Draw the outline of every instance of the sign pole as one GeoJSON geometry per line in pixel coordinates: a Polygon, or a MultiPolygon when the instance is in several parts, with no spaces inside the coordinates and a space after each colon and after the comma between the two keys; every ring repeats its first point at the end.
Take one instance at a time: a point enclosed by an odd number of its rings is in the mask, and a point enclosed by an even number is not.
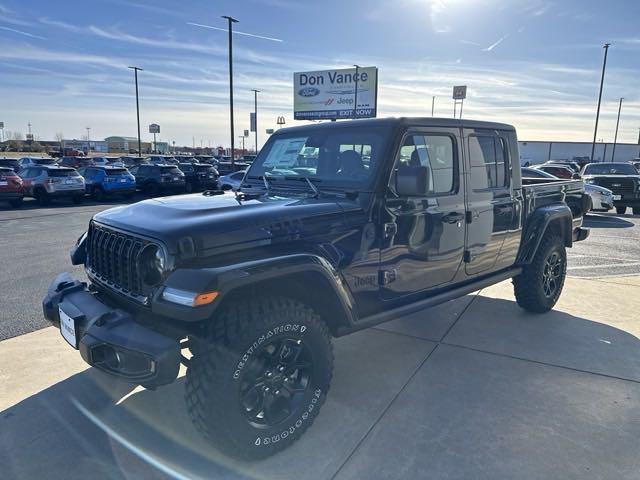
{"type": "Polygon", "coordinates": [[[353,119],[357,118],[357,111],[358,91],[358,81],[359,65],[355,64],[354,65],[356,69],[355,76],[355,87],[354,100],[353,119]]]}

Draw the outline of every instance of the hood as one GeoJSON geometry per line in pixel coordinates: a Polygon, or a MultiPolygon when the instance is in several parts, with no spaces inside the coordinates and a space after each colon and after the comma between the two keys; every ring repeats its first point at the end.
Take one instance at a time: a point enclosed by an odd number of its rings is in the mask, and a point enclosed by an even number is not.
{"type": "Polygon", "coordinates": [[[334,198],[309,198],[272,196],[238,201],[232,192],[223,195],[209,196],[198,194],[184,195],[151,199],[125,206],[113,208],[96,214],[94,218],[97,222],[133,233],[163,241],[172,253],[176,253],[178,242],[186,237],[191,238],[198,253],[202,254],[211,249],[246,242],[262,242],[271,243],[278,239],[298,238],[329,231],[344,224],[343,210],[334,198]]]}

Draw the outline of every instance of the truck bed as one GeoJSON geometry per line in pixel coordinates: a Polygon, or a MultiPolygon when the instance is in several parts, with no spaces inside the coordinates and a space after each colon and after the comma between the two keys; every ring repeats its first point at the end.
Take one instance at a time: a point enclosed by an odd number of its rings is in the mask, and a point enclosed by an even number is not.
{"type": "Polygon", "coordinates": [[[524,202],[523,217],[525,221],[529,214],[538,208],[554,204],[565,202],[570,208],[573,215],[573,222],[574,228],[582,225],[582,218],[590,208],[590,199],[584,192],[584,184],[582,180],[547,179],[522,178],[522,189],[524,202]]]}

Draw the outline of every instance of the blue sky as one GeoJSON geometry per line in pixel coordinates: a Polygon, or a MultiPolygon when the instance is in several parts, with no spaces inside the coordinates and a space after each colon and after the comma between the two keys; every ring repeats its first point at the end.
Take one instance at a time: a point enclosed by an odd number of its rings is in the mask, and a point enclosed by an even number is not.
{"type": "Polygon", "coordinates": [[[231,15],[239,19],[236,30],[280,40],[276,41],[242,35],[234,36],[236,132],[247,129],[254,100],[250,88],[262,89],[259,98],[259,129],[274,127],[277,115],[283,115],[292,126],[292,72],[359,65],[379,66],[379,116],[430,115],[432,94],[436,96],[436,116],[452,116],[451,87],[455,84],[470,85],[464,113],[467,118],[499,120],[516,125],[521,139],[591,140],[604,42],[611,42],[599,133],[606,142],[613,139],[619,97],[625,97],[618,141],[636,142],[640,125],[640,28],[640,1],[554,0],[334,0],[312,1],[280,0],[188,0],[180,2],[165,0],[0,0],[0,121],[5,121],[5,130],[26,133],[28,121],[41,139],[52,139],[58,131],[68,138],[81,138],[90,126],[92,139],[113,135],[135,135],[135,104],[132,72],[125,67],[136,64],[146,70],[140,73],[142,131],[150,122],[162,125],[162,139],[180,144],[228,145],[227,33],[193,26],[189,22],[225,28],[221,15],[231,15]]]}

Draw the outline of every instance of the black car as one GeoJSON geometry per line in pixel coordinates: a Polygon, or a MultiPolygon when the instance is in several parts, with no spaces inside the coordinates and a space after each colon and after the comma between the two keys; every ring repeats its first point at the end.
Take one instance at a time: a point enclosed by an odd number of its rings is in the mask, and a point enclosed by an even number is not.
{"type": "Polygon", "coordinates": [[[228,175],[235,172],[243,170],[248,170],[249,164],[242,162],[235,161],[237,162],[219,162],[216,166],[217,170],[220,175],[228,175]]]}
{"type": "Polygon", "coordinates": [[[123,156],[118,159],[124,164],[125,167],[130,169],[137,166],[144,164],[148,164],[146,157],[134,156],[123,156]]]}
{"type": "Polygon", "coordinates": [[[522,178],[549,179],[556,179],[559,178],[545,171],[538,169],[526,167],[521,167],[522,178]]]}
{"type": "Polygon", "coordinates": [[[185,191],[185,175],[176,165],[169,165],[143,164],[130,169],[130,173],[135,176],[137,188],[141,190],[148,195],[155,196],[161,193],[181,193],[185,191]]]}
{"type": "Polygon", "coordinates": [[[185,189],[188,193],[206,190],[215,190],[217,187],[217,179],[219,175],[216,169],[212,165],[197,163],[179,163],[178,168],[184,173],[185,179],[185,189]]]}
{"type": "Polygon", "coordinates": [[[21,168],[18,159],[14,158],[0,158],[0,167],[5,168],[9,168],[13,170],[13,171],[17,173],[21,168]]]}
{"type": "MultiPolygon", "coordinates": [[[[44,315],[87,363],[124,381],[150,388],[175,382],[182,365],[187,366],[184,387],[188,413],[203,435],[223,452],[247,459],[261,459],[288,447],[311,426],[329,393],[334,365],[332,339],[416,312],[429,319],[425,309],[512,278],[517,305],[536,314],[550,311],[561,296],[567,271],[567,248],[589,235],[582,226],[584,186],[581,181],[556,179],[536,186],[521,177],[516,130],[509,125],[458,119],[400,118],[318,123],[280,130],[271,136],[248,171],[239,192],[216,192],[150,200],[97,213],[71,253],[72,264],[84,265],[90,286],[63,272],[50,285],[43,303],[44,315]],[[306,147],[317,149],[317,169],[300,163],[299,152],[306,147]],[[577,201],[574,213],[567,202],[574,197],[577,201]]],[[[545,321],[538,325],[553,335],[553,322],[545,321]]],[[[381,380],[357,378],[360,383],[381,380]]]]}

